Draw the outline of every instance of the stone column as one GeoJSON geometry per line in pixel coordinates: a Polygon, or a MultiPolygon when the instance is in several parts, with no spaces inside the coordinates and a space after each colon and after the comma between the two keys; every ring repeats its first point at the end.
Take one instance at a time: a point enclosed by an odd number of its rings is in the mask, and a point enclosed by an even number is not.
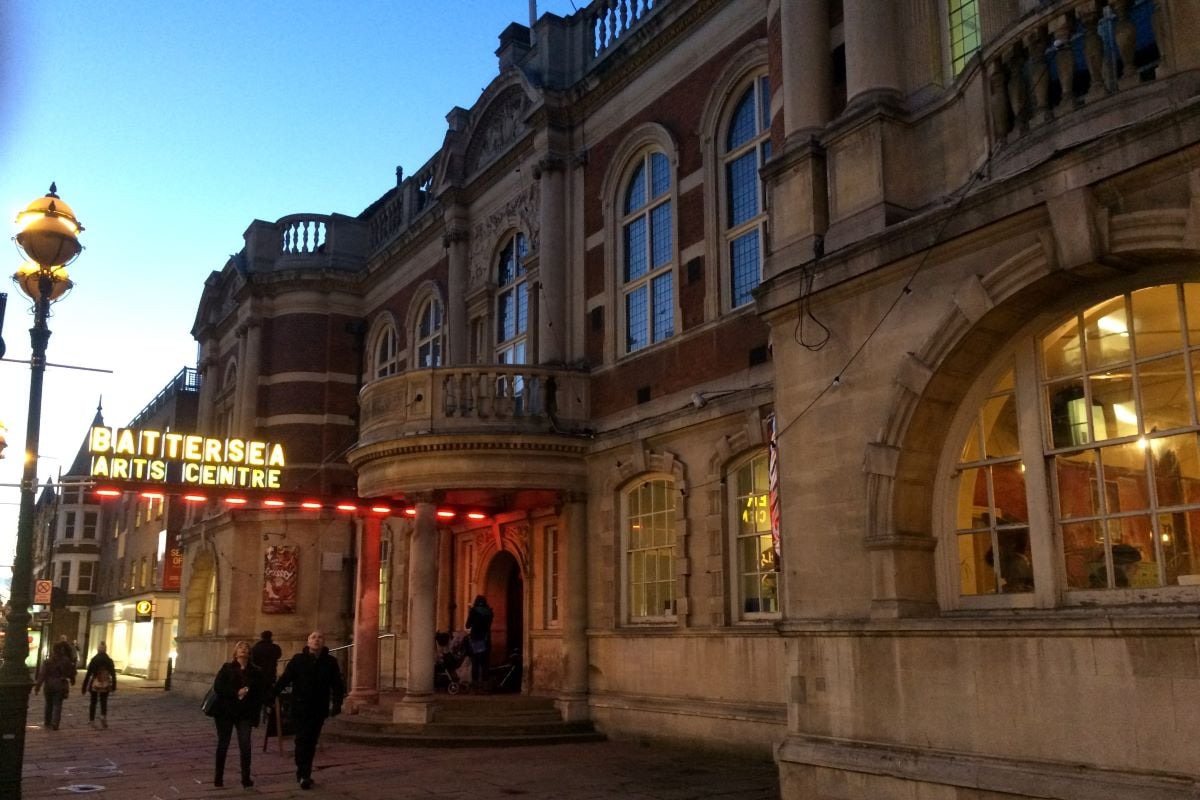
{"type": "Polygon", "coordinates": [[[467,224],[465,212],[456,207],[447,212],[444,244],[448,251],[448,279],[446,303],[446,334],[443,344],[443,364],[447,366],[461,366],[467,364],[470,356],[466,298],[469,281],[469,260],[467,224]]]}
{"type": "Polygon", "coordinates": [[[215,349],[215,344],[206,341],[201,347],[203,355],[199,360],[197,367],[200,379],[200,386],[198,402],[198,418],[199,432],[211,435],[213,420],[213,400],[217,388],[216,383],[220,378],[215,361],[208,353],[211,349],[215,349]]]}
{"type": "Polygon", "coordinates": [[[437,542],[436,509],[430,497],[417,497],[416,516],[409,551],[407,680],[405,697],[394,706],[393,721],[398,722],[424,724],[432,721],[434,693],[434,641],[435,629],[434,602],[437,585],[437,542]]]}
{"type": "Polygon", "coordinates": [[[827,4],[826,0],[783,0],[780,5],[782,40],[782,86],[784,110],[784,134],[785,140],[797,135],[808,136],[822,129],[830,119],[831,85],[831,60],[827,4]]]}
{"type": "Polygon", "coordinates": [[[538,353],[537,362],[541,364],[563,362],[566,351],[565,289],[567,265],[564,222],[565,206],[564,177],[564,163],[562,159],[551,156],[539,160],[533,176],[541,182],[539,221],[540,230],[539,275],[538,353]]]}
{"type": "Polygon", "coordinates": [[[241,329],[243,339],[242,358],[239,367],[240,378],[239,385],[240,392],[236,420],[236,433],[248,437],[252,435],[256,429],[257,409],[257,393],[261,363],[261,327],[257,319],[242,324],[241,329]]]}
{"type": "MultiPolygon", "coordinates": [[[[454,632],[457,610],[453,609],[454,601],[451,569],[444,569],[438,571],[435,620],[435,630],[454,632]]],[[[438,532],[437,554],[438,563],[448,565],[452,563],[453,553],[453,537],[451,531],[443,529],[438,532]]]]}
{"type": "Polygon", "coordinates": [[[844,0],[844,23],[847,81],[847,106],[860,99],[865,102],[877,96],[899,96],[901,87],[900,70],[896,52],[897,28],[894,17],[897,4],[875,0],[844,0]]]}
{"type": "Polygon", "coordinates": [[[362,705],[377,704],[379,699],[378,675],[379,641],[377,636],[379,628],[379,594],[381,519],[377,517],[367,517],[359,523],[358,537],[354,626],[354,646],[352,650],[352,685],[348,700],[352,712],[362,705]]]}
{"type": "Polygon", "coordinates": [[[587,593],[587,529],[586,496],[572,494],[564,497],[564,506],[560,517],[565,529],[565,554],[566,560],[563,591],[563,638],[562,645],[564,665],[563,687],[556,704],[565,721],[588,719],[588,686],[589,663],[587,631],[588,620],[587,593]]]}

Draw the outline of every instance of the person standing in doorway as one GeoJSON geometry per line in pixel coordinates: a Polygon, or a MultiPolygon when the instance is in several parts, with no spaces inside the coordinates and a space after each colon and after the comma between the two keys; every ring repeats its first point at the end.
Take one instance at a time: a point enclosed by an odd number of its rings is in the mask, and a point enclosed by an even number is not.
{"type": "Polygon", "coordinates": [[[61,720],[62,704],[76,678],[75,661],[71,653],[70,644],[64,641],[55,642],[50,655],[41,665],[33,688],[35,695],[44,688],[45,698],[44,727],[50,730],[58,730],[61,720]]]}
{"type": "Polygon", "coordinates": [[[484,687],[483,682],[487,672],[491,643],[491,629],[494,613],[483,595],[477,595],[469,611],[465,625],[469,632],[468,641],[471,660],[471,682],[473,691],[481,691],[484,687]]]}
{"type": "Polygon", "coordinates": [[[217,705],[214,719],[218,736],[215,760],[214,786],[222,787],[226,757],[233,730],[237,731],[242,786],[248,788],[254,785],[251,775],[251,729],[257,724],[261,714],[261,707],[269,691],[269,686],[261,672],[250,660],[250,646],[245,640],[235,643],[232,660],[223,665],[215,677],[213,688],[217,696],[217,705]]]}
{"type": "Polygon", "coordinates": [[[88,663],[83,683],[81,689],[81,693],[90,693],[89,714],[89,725],[95,727],[97,704],[100,709],[100,723],[103,728],[107,728],[108,695],[116,690],[116,672],[114,663],[106,651],[106,642],[99,642],[97,652],[88,663]]]}
{"type": "Polygon", "coordinates": [[[325,720],[340,713],[345,692],[345,687],[337,660],[330,654],[321,632],[313,631],[308,637],[306,647],[290,659],[274,687],[276,696],[288,687],[292,687],[291,715],[295,725],[295,749],[296,777],[301,789],[307,790],[313,788],[312,767],[318,740],[325,720]]]}

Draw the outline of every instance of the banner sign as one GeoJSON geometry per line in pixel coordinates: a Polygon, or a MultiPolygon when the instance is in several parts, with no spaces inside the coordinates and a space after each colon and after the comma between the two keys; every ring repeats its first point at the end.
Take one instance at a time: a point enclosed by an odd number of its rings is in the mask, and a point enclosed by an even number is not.
{"type": "Polygon", "coordinates": [[[183,548],[177,545],[173,545],[167,550],[163,568],[162,589],[166,591],[181,589],[181,579],[183,559],[183,548]]]}
{"type": "Polygon", "coordinates": [[[262,612],[268,614],[296,613],[297,608],[298,578],[298,547],[289,545],[267,546],[265,553],[262,612]]]}
{"type": "Polygon", "coordinates": [[[94,426],[89,433],[88,446],[91,457],[90,477],[105,479],[247,489],[280,489],[281,471],[287,465],[282,444],[235,438],[220,439],[191,434],[143,429],[94,426]]]}
{"type": "Polygon", "coordinates": [[[769,433],[769,448],[768,465],[769,487],[769,508],[772,538],[775,555],[775,569],[779,571],[781,562],[781,529],[779,495],[779,476],[777,426],[776,414],[772,413],[768,417],[769,433]]]}

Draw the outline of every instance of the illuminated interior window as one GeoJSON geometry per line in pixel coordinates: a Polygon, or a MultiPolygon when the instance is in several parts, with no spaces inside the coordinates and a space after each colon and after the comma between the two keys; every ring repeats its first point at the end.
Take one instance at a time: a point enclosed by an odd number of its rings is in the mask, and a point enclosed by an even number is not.
{"type": "Polygon", "coordinates": [[[957,76],[967,61],[980,47],[981,39],[978,0],[948,0],[949,26],[949,34],[952,74],[957,76]]]}
{"type": "Polygon", "coordinates": [[[675,502],[677,492],[671,480],[655,479],[640,482],[623,495],[623,523],[622,528],[625,550],[628,617],[631,621],[674,618],[675,612],[676,509],[675,502]]]}
{"type": "Polygon", "coordinates": [[[770,519],[768,453],[764,451],[755,455],[734,469],[728,481],[734,538],[733,550],[736,560],[737,595],[740,614],[749,617],[762,614],[773,615],[779,613],[778,579],[779,575],[770,519]]]}

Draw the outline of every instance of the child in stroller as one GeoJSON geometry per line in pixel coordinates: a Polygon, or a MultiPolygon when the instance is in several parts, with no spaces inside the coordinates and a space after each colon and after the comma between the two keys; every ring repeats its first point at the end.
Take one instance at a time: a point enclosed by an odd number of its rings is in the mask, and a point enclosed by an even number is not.
{"type": "Polygon", "coordinates": [[[437,631],[435,635],[435,653],[434,676],[435,688],[445,688],[451,694],[466,693],[470,683],[460,678],[459,672],[467,658],[466,637],[463,633],[452,634],[446,631],[437,631]]]}

